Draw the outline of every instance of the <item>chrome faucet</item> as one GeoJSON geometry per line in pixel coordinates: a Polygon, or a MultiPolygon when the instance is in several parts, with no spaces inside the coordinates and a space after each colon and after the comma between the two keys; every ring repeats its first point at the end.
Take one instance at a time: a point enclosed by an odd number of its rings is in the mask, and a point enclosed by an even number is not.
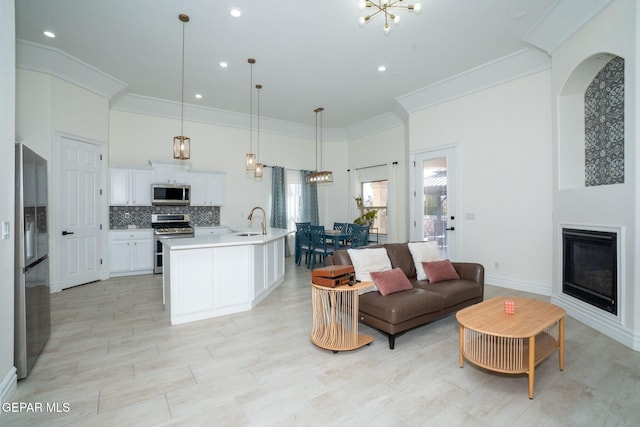
{"type": "Polygon", "coordinates": [[[254,211],[258,209],[262,212],[262,221],[261,225],[262,229],[262,234],[265,235],[267,234],[266,223],[266,214],[265,210],[261,207],[257,206],[252,209],[247,219],[251,222],[254,211]]]}

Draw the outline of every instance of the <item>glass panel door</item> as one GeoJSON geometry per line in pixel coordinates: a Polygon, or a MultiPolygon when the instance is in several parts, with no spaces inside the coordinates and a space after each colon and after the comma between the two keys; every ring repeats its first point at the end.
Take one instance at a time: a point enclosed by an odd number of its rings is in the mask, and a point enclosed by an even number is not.
{"type": "Polygon", "coordinates": [[[455,181],[453,175],[455,164],[455,148],[422,153],[415,157],[415,210],[413,240],[432,241],[437,241],[443,258],[455,258],[455,241],[453,232],[455,231],[455,187],[451,184],[455,181]]]}

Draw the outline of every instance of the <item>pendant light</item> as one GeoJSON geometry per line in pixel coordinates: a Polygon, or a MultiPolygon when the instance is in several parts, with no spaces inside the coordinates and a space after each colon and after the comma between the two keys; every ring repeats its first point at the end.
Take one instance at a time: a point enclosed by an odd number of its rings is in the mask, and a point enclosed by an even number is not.
{"type": "Polygon", "coordinates": [[[262,85],[258,84],[256,85],[257,93],[257,153],[254,173],[254,177],[261,178],[263,174],[263,163],[261,163],[259,159],[260,149],[260,90],[262,89],[262,85]]]}
{"type": "Polygon", "coordinates": [[[186,160],[190,158],[190,138],[185,136],[183,131],[184,115],[184,80],[185,36],[185,24],[189,22],[190,19],[188,15],[184,14],[180,14],[178,17],[182,24],[182,58],[181,81],[181,133],[179,136],[175,136],[173,140],[173,159],[186,160]]]}
{"type": "Polygon", "coordinates": [[[256,61],[252,58],[249,58],[248,61],[251,70],[250,75],[250,138],[250,149],[246,156],[245,162],[247,171],[255,170],[256,166],[256,156],[253,152],[252,146],[253,128],[253,105],[252,101],[253,85],[253,65],[256,61]]]}
{"type": "Polygon", "coordinates": [[[333,182],[333,175],[331,171],[322,171],[322,113],[324,108],[320,107],[313,110],[316,114],[316,139],[315,143],[316,165],[316,170],[307,174],[305,181],[308,184],[326,183],[333,182]],[[318,168],[318,132],[320,135],[320,168],[318,168]],[[320,122],[318,119],[319,116],[320,122]]]}

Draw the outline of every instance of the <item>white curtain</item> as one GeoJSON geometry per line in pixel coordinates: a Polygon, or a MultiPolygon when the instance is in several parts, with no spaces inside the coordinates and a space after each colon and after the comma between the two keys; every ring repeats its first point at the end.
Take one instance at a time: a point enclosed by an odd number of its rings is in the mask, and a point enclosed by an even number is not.
{"type": "Polygon", "coordinates": [[[400,215],[398,214],[400,205],[400,197],[398,189],[398,166],[396,162],[393,162],[388,165],[387,204],[388,205],[387,212],[387,242],[399,242],[400,234],[400,215]]]}
{"type": "Polygon", "coordinates": [[[347,222],[353,222],[360,214],[356,202],[354,198],[357,196],[361,196],[361,188],[360,175],[358,169],[352,168],[349,173],[349,187],[347,204],[349,217],[347,222]]]}

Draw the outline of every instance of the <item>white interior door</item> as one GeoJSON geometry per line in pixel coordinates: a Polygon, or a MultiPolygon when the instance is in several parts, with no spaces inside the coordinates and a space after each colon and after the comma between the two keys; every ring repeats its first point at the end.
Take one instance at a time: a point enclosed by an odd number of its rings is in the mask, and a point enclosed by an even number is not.
{"type": "Polygon", "coordinates": [[[415,241],[437,241],[443,258],[455,259],[456,255],[456,212],[457,206],[456,175],[457,171],[456,146],[446,148],[422,152],[414,154],[414,166],[412,223],[411,238],[415,241]]]}
{"type": "Polygon", "coordinates": [[[60,137],[60,161],[61,168],[57,201],[60,205],[57,230],[60,244],[57,257],[60,270],[60,285],[62,289],[99,280],[101,275],[100,207],[101,173],[101,146],[65,137],[60,137]]]}

